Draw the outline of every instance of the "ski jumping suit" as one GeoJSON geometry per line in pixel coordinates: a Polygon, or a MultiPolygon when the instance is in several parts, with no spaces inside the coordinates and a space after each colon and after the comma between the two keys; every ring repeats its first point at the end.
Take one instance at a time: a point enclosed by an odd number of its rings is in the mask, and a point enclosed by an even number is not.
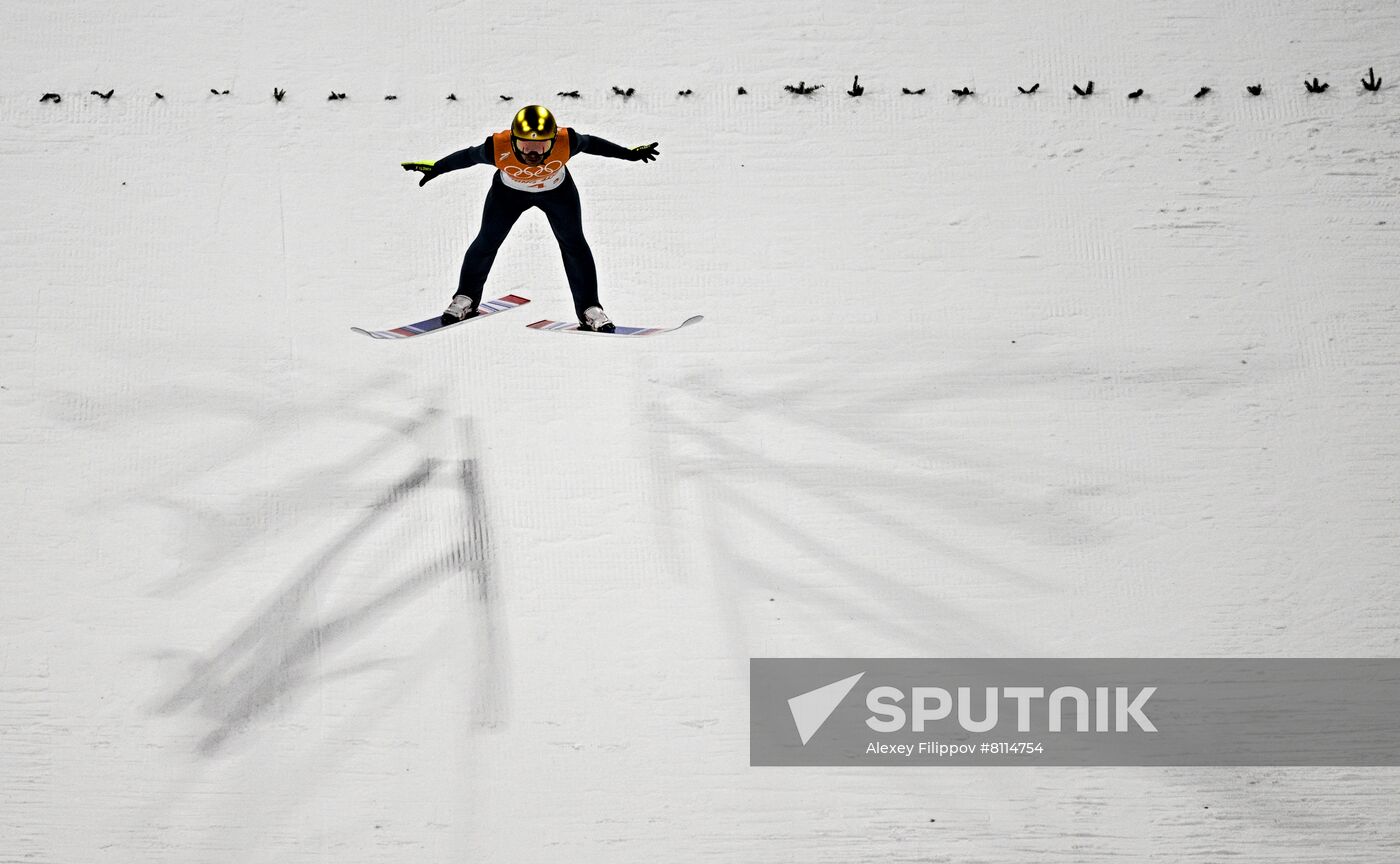
{"type": "Polygon", "coordinates": [[[564,166],[572,156],[581,152],[634,161],[636,155],[628,149],[595,136],[579,133],[569,127],[561,127],[543,165],[532,166],[518,160],[513,150],[509,130],[495,133],[481,144],[455,152],[435,163],[435,173],[439,174],[479,164],[489,164],[498,168],[486,197],[480,229],[465,254],[456,294],[470,296],[475,309],[482,297],[484,285],[499,248],[520,216],[531,207],[539,207],[545,214],[561,250],[565,270],[579,320],[589,306],[600,306],[595,261],[582,229],[580,200],[576,185],[564,166]]]}

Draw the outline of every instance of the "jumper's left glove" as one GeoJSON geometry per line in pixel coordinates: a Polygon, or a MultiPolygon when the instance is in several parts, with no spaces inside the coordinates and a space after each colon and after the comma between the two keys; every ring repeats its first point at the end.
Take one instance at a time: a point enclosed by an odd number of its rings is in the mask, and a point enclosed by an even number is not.
{"type": "Polygon", "coordinates": [[[630,157],[631,161],[638,161],[649,162],[657,159],[659,153],[657,141],[650,144],[631,148],[630,151],[630,157]]]}
{"type": "Polygon", "coordinates": [[[407,171],[415,171],[420,172],[424,175],[420,180],[418,185],[421,187],[429,181],[440,174],[433,162],[405,162],[400,164],[407,171]]]}

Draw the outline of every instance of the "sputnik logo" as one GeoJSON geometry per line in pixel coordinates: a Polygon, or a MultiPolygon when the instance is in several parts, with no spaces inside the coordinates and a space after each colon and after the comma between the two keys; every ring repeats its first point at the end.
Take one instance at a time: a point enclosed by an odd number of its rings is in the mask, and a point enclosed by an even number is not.
{"type": "Polygon", "coordinates": [[[805,746],[831,715],[865,673],[863,672],[788,699],[788,705],[803,746],[805,746]]]}

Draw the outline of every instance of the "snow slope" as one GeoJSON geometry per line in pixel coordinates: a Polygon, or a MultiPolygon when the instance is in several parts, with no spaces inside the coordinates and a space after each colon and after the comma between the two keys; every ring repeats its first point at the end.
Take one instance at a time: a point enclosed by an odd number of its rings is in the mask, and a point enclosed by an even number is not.
{"type": "Polygon", "coordinates": [[[770,4],[202,4],[62,0],[0,7],[0,511],[6,552],[0,622],[0,862],[602,861],[1388,861],[1399,855],[1393,770],[780,770],[747,768],[747,658],[754,656],[1385,656],[1397,652],[1400,370],[1397,366],[1400,115],[1394,89],[1363,93],[1365,67],[1400,76],[1400,11],[1386,3],[1161,2],[770,4]],[[371,342],[348,329],[411,322],[443,306],[478,218],[489,171],[459,172],[420,189],[397,165],[475,144],[531,100],[552,105],[564,123],[627,145],[660,141],[662,158],[649,166],[581,156],[573,165],[609,311],[622,323],[667,324],[703,312],[702,326],[648,341],[536,334],[523,325],[570,312],[557,251],[541,214],[527,213],[503,248],[487,291],[525,293],[534,303],[472,328],[404,343],[371,342]],[[825,85],[808,98],[783,92],[798,81],[825,85]]]}

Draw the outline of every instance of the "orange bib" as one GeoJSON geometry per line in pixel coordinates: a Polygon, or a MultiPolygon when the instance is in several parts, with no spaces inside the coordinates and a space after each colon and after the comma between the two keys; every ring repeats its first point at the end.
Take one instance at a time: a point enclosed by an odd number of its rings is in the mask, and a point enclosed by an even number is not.
{"type": "Polygon", "coordinates": [[[547,191],[558,186],[566,177],[565,164],[570,157],[568,129],[560,127],[557,132],[553,147],[543,164],[535,166],[523,163],[517,158],[511,145],[510,130],[495,133],[492,138],[494,151],[495,165],[500,171],[502,181],[509,187],[531,192],[547,191]]]}

